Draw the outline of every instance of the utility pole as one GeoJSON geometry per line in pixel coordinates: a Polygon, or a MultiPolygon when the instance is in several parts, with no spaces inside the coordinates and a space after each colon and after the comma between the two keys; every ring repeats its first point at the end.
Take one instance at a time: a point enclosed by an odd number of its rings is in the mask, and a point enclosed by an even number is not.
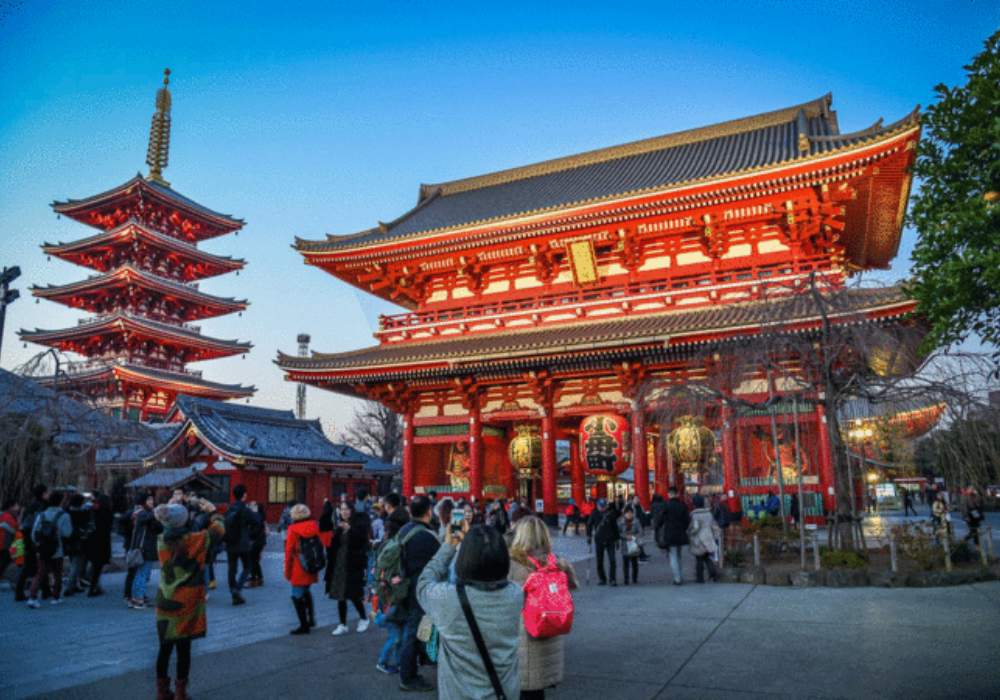
{"type": "MultiPolygon", "coordinates": [[[[306,419],[306,385],[300,382],[297,387],[296,417],[301,420],[306,419]]],[[[303,357],[308,356],[308,349],[311,338],[308,334],[301,333],[297,336],[298,346],[298,356],[303,357]]]]}
{"type": "Polygon", "coordinates": [[[4,267],[0,275],[0,350],[2,350],[2,344],[6,311],[6,307],[11,304],[19,298],[20,294],[18,290],[9,288],[11,283],[21,275],[20,267],[16,266],[11,267],[4,267]]]}

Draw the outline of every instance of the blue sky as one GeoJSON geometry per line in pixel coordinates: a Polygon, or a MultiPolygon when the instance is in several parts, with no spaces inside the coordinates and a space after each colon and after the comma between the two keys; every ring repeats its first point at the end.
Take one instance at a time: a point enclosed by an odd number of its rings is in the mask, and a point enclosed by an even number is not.
{"type": "MultiPolygon", "coordinates": [[[[212,208],[247,219],[245,231],[207,243],[208,251],[247,258],[247,270],[203,283],[205,292],[250,298],[248,313],[202,322],[204,333],[253,341],[250,356],[191,365],[215,380],[257,384],[256,404],[291,408],[295,392],[272,363],[278,348],[294,352],[296,333],[310,332],[314,349],[337,351],[369,345],[378,314],[396,310],[303,263],[289,246],[294,237],[351,232],[397,216],[414,204],[419,183],[457,178],[783,107],[832,92],[843,130],[867,127],[881,115],[891,121],[932,100],[934,84],[963,82],[962,68],[1000,23],[1000,5],[993,2],[597,3],[461,4],[121,2],[0,2],[0,265],[21,265],[23,298],[8,310],[1,365],[11,369],[42,348],[22,348],[16,329],[73,325],[82,314],[49,302],[34,303],[25,286],[79,280],[88,271],[57,260],[47,262],[38,244],[87,236],[89,229],[51,213],[51,200],[94,195],[143,171],[148,126],[163,67],[172,68],[173,132],[167,179],[182,193],[212,208]]],[[[309,410],[328,430],[345,425],[353,411],[349,400],[310,389],[309,410]]],[[[913,236],[909,231],[887,280],[906,275],[913,236]]]]}

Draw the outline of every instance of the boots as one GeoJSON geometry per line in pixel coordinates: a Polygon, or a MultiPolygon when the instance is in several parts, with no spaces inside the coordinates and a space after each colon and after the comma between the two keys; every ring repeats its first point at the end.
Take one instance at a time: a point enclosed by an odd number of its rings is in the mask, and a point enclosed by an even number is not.
{"type": "Polygon", "coordinates": [[[246,603],[246,601],[239,592],[235,592],[231,594],[232,600],[232,605],[235,606],[242,605],[246,603]]]}
{"type": "Polygon", "coordinates": [[[311,592],[312,591],[307,589],[304,597],[306,614],[309,628],[312,628],[316,627],[315,613],[313,599],[311,592]]]}
{"type": "Polygon", "coordinates": [[[165,678],[157,678],[156,681],[157,692],[156,697],[157,700],[172,700],[173,696],[173,693],[170,686],[170,677],[165,678]]]}
{"type": "Polygon", "coordinates": [[[305,598],[297,598],[293,597],[292,600],[294,606],[299,620],[299,627],[290,631],[290,635],[297,635],[308,634],[310,631],[307,615],[307,604],[305,598]]]}
{"type": "Polygon", "coordinates": [[[175,692],[172,700],[189,700],[189,697],[186,691],[187,683],[188,683],[187,679],[183,679],[177,678],[175,684],[175,692]]]}

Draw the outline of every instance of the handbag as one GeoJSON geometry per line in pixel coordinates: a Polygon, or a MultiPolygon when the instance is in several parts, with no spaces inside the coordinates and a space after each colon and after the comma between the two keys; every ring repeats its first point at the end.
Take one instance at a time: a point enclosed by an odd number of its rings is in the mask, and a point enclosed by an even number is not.
{"type": "Polygon", "coordinates": [[[463,612],[478,650],[490,679],[497,700],[508,700],[506,696],[478,625],[474,615],[466,592],[464,583],[460,581],[456,584],[456,588],[463,612]]]}
{"type": "Polygon", "coordinates": [[[143,546],[146,533],[146,528],[144,527],[140,535],[138,546],[134,546],[129,549],[126,554],[125,561],[127,568],[135,568],[141,566],[144,562],[143,546]]]}
{"type": "Polygon", "coordinates": [[[638,541],[635,538],[630,540],[626,540],[626,555],[629,557],[637,557],[640,553],[640,549],[638,541]]]}
{"type": "Polygon", "coordinates": [[[416,634],[417,640],[425,643],[429,641],[431,638],[434,626],[430,616],[425,614],[421,619],[416,634]]]}

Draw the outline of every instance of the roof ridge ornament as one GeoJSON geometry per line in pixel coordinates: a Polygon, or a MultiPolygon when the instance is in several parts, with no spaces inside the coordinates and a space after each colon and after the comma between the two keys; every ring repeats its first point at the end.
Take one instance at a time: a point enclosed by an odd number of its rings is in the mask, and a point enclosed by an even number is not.
{"type": "Polygon", "coordinates": [[[168,164],[171,117],[171,95],[168,88],[169,83],[170,69],[165,67],[164,71],[163,86],[156,93],[156,110],[153,115],[150,130],[146,162],[150,169],[147,179],[153,182],[169,187],[170,183],[162,177],[162,171],[168,164]]]}

